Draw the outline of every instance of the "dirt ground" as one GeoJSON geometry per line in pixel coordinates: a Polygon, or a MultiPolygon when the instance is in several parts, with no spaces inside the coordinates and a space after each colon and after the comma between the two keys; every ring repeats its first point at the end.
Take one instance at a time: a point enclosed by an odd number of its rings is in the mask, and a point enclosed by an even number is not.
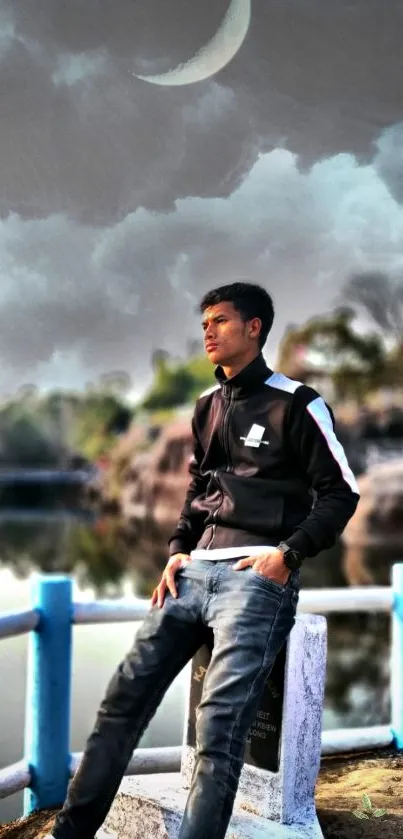
{"type": "Polygon", "coordinates": [[[323,759],[316,792],[316,803],[319,818],[325,839],[392,839],[403,839],[403,756],[386,750],[381,752],[374,752],[363,755],[328,758],[323,759]],[[387,813],[383,817],[361,820],[353,815],[353,811],[362,809],[362,797],[364,793],[369,795],[373,808],[385,809],[387,813]]]}
{"type": "MultiPolygon", "coordinates": [[[[323,759],[317,785],[316,800],[318,814],[325,839],[388,839],[403,839],[403,754],[397,754],[386,750],[353,756],[341,756],[323,759]],[[387,810],[384,816],[362,820],[353,815],[353,811],[361,809],[363,793],[370,795],[372,807],[387,810]]],[[[51,828],[55,812],[42,811],[24,819],[20,819],[9,824],[0,825],[0,839],[42,839],[51,828]]]]}

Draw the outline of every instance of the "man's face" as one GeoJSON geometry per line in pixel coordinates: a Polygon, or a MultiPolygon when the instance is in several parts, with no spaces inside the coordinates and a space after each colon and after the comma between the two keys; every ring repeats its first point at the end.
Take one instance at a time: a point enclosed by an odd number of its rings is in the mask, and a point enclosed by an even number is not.
{"type": "Polygon", "coordinates": [[[251,349],[251,344],[257,344],[257,332],[259,323],[258,319],[248,322],[244,322],[240,314],[231,302],[223,302],[207,308],[203,314],[202,323],[204,334],[205,349],[211,362],[216,365],[228,365],[242,359],[251,349]]]}

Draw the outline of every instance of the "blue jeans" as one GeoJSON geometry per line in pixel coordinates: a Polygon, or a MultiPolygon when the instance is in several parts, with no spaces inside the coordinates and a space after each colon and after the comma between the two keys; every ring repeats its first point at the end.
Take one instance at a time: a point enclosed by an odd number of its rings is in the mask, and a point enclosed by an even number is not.
{"type": "Polygon", "coordinates": [[[213,653],[204,681],[202,698],[197,713],[197,747],[194,773],[178,839],[223,839],[230,819],[240,776],[247,737],[258,707],[260,697],[275,659],[293,626],[298,598],[299,572],[293,572],[284,587],[259,574],[250,567],[236,572],[232,569],[235,561],[193,560],[176,574],[178,598],[173,598],[168,591],[163,607],[153,606],[140,627],[132,647],[114,674],[100,707],[94,729],[88,740],[80,766],[71,784],[65,805],[57,817],[53,833],[56,839],[92,839],[108,813],[132,754],[169,686],[185,665],[205,642],[208,633],[213,636],[213,653]]]}

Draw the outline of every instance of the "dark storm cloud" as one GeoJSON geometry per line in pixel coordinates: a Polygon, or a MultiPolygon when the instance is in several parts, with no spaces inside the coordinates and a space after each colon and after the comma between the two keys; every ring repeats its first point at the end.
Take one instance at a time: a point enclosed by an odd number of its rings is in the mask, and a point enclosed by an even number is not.
{"type": "MultiPolygon", "coordinates": [[[[152,7],[138,3],[139,15],[128,3],[119,5],[119,18],[109,2],[99,8],[89,1],[88,7],[39,2],[34,11],[30,5],[15,4],[16,36],[3,56],[4,71],[0,83],[3,88],[3,107],[0,156],[13,158],[3,172],[3,186],[0,204],[3,217],[12,209],[26,217],[65,211],[87,222],[99,224],[115,219],[142,205],[160,211],[170,208],[177,197],[195,194],[212,195],[227,194],[255,158],[248,127],[242,128],[242,119],[232,91],[220,90],[214,84],[170,91],[152,87],[134,77],[135,65],[144,70],[140,49],[144,41],[144,9],[152,7]]],[[[166,49],[175,28],[162,21],[154,28],[166,31],[166,49]]],[[[214,32],[211,22],[197,33],[198,38],[209,38],[214,32]]],[[[187,37],[192,51],[198,46],[194,28],[187,37]]],[[[154,50],[153,26],[148,25],[148,49],[154,50]]],[[[211,17],[215,28],[219,23],[217,12],[211,17]]],[[[169,49],[169,62],[174,60],[169,49]]]]}
{"type": "Polygon", "coordinates": [[[15,0],[7,7],[15,22],[15,38],[2,60],[2,128],[0,142],[1,159],[13,158],[4,169],[0,209],[4,216],[11,208],[27,217],[65,210],[88,223],[103,224],[141,206],[161,211],[169,209],[177,197],[228,195],[247,173],[259,153],[283,146],[299,155],[301,165],[345,150],[369,159],[375,137],[401,119],[403,5],[399,0],[389,0],[387,13],[382,3],[318,0],[285,0],[253,4],[253,20],[249,35],[236,59],[212,81],[172,90],[152,86],[133,77],[133,72],[160,71],[186,59],[215,33],[228,5],[228,0],[206,0],[197,4],[182,0],[92,0],[68,2],[15,0]]]}

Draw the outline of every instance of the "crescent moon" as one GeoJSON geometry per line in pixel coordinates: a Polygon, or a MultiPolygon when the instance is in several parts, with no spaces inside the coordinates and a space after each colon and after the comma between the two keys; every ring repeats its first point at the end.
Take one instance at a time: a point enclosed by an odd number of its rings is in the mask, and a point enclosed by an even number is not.
{"type": "Polygon", "coordinates": [[[227,65],[238,52],[244,41],[249,29],[251,18],[251,0],[232,0],[225,16],[217,32],[210,41],[197,52],[192,58],[173,69],[165,73],[157,75],[142,75],[134,74],[137,78],[152,84],[166,86],[181,86],[195,83],[206,79],[214,75],[227,65]]]}

